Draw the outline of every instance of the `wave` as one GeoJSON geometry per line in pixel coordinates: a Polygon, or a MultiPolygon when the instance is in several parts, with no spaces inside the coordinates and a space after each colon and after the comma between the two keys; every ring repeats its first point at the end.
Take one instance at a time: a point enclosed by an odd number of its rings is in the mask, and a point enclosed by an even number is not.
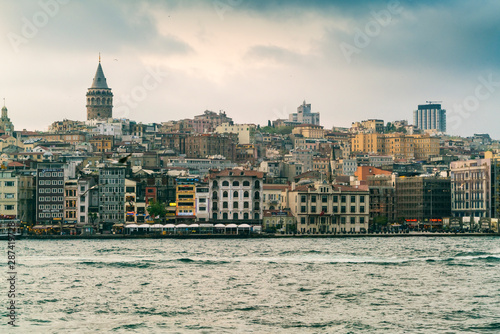
{"type": "Polygon", "coordinates": [[[114,262],[94,261],[84,261],[76,263],[78,264],[99,268],[107,267],[122,268],[150,268],[154,266],[155,266],[155,264],[150,262],[151,261],[120,261],[114,262]]]}

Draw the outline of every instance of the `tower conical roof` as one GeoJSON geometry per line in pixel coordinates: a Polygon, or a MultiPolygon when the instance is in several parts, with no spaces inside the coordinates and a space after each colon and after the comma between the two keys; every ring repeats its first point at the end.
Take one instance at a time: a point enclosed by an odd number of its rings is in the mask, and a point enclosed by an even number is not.
{"type": "Polygon", "coordinates": [[[92,84],[91,88],[108,89],[109,87],[107,86],[106,79],[103,72],[100,62],[99,62],[97,70],[94,78],[92,84]]]}

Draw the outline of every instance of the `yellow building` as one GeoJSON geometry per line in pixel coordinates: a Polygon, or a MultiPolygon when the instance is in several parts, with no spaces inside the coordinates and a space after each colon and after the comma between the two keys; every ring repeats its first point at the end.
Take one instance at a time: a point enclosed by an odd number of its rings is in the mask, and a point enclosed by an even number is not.
{"type": "Polygon", "coordinates": [[[303,136],[305,138],[324,138],[325,136],[325,131],[323,127],[323,126],[308,124],[301,124],[293,128],[292,133],[295,134],[299,134],[303,136]]]}
{"type": "Polygon", "coordinates": [[[177,178],[176,195],[176,218],[195,218],[196,212],[196,186],[192,177],[186,178],[181,177],[177,178]]]}
{"type": "Polygon", "coordinates": [[[402,133],[382,134],[370,134],[358,133],[352,140],[352,152],[372,153],[384,155],[391,155],[397,158],[423,160],[427,159],[431,156],[435,156],[439,155],[439,138],[426,135],[407,135],[402,133]]]}
{"type": "Polygon", "coordinates": [[[113,136],[96,136],[89,140],[89,142],[93,148],[94,152],[109,152],[112,150],[113,144],[113,136]]]}

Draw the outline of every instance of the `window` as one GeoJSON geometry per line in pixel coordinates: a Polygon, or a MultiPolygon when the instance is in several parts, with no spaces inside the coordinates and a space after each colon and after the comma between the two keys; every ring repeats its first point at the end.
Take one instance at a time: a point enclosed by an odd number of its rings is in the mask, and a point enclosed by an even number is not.
{"type": "Polygon", "coordinates": [[[328,197],[324,195],[322,197],[322,203],[327,203],[328,199],[328,197]]]}
{"type": "Polygon", "coordinates": [[[345,206],[341,206],[341,213],[346,213],[346,207],[345,206]]]}
{"type": "Polygon", "coordinates": [[[360,213],[364,213],[365,211],[365,207],[364,206],[360,206],[360,211],[359,209],[360,213]]]}
{"type": "Polygon", "coordinates": [[[5,181],[4,184],[6,187],[13,187],[14,185],[14,181],[5,181]]]}
{"type": "Polygon", "coordinates": [[[234,186],[232,187],[238,187],[239,185],[239,181],[233,181],[232,185],[234,186]]]}
{"type": "Polygon", "coordinates": [[[307,212],[306,207],[307,206],[301,206],[301,213],[306,213],[307,212]]]}
{"type": "Polygon", "coordinates": [[[244,198],[248,198],[249,197],[249,193],[250,192],[246,191],[244,193],[244,198]]]}
{"type": "Polygon", "coordinates": [[[233,213],[233,220],[238,220],[239,216],[238,218],[238,213],[233,213]]]}
{"type": "Polygon", "coordinates": [[[215,190],[212,195],[212,199],[216,200],[217,199],[218,199],[217,193],[215,190]]]}
{"type": "Polygon", "coordinates": [[[14,197],[14,193],[5,193],[5,198],[8,199],[13,199],[14,197]]]}
{"type": "Polygon", "coordinates": [[[218,186],[218,182],[217,181],[213,181],[212,185],[214,188],[218,186]]]}
{"type": "Polygon", "coordinates": [[[228,193],[229,192],[225,191],[223,193],[223,198],[227,198],[228,197],[228,193]]]}
{"type": "Polygon", "coordinates": [[[255,182],[255,188],[260,188],[260,182],[261,181],[257,180],[255,182]]]}
{"type": "Polygon", "coordinates": [[[14,210],[14,205],[4,205],[4,209],[7,210],[14,210]]]}
{"type": "Polygon", "coordinates": [[[254,202],[254,210],[260,210],[260,202],[254,202]]]}
{"type": "Polygon", "coordinates": [[[227,213],[223,213],[223,219],[226,220],[228,219],[228,214],[227,213]]]}
{"type": "Polygon", "coordinates": [[[229,186],[229,182],[227,181],[223,181],[222,184],[222,186],[226,187],[229,186]]]}
{"type": "Polygon", "coordinates": [[[306,218],[305,217],[301,217],[301,224],[306,224],[306,218]]]}
{"type": "Polygon", "coordinates": [[[206,198],[199,198],[199,203],[206,203],[206,198]]]}
{"type": "Polygon", "coordinates": [[[233,209],[237,209],[238,207],[238,202],[234,201],[236,202],[233,202],[233,209]]]}
{"type": "Polygon", "coordinates": [[[206,207],[202,206],[200,206],[199,209],[199,211],[206,211],[206,207]]]}
{"type": "Polygon", "coordinates": [[[345,224],[346,222],[346,217],[341,217],[341,224],[345,224]]]}
{"type": "Polygon", "coordinates": [[[335,206],[333,208],[333,213],[338,213],[338,208],[339,207],[335,206]]]}
{"type": "Polygon", "coordinates": [[[316,202],[316,197],[317,196],[313,195],[311,197],[311,202],[314,203],[316,202]]]}
{"type": "Polygon", "coordinates": [[[233,193],[233,197],[236,198],[238,198],[239,195],[238,191],[234,191],[233,193]]]}
{"type": "Polygon", "coordinates": [[[350,200],[352,202],[350,203],[355,203],[356,201],[356,197],[355,196],[351,196],[350,200]]]}
{"type": "Polygon", "coordinates": [[[327,206],[322,206],[322,211],[323,213],[327,213],[328,209],[327,206]]]}
{"type": "Polygon", "coordinates": [[[353,213],[355,213],[356,209],[356,207],[355,206],[351,206],[350,208],[350,212],[353,213]]]}
{"type": "Polygon", "coordinates": [[[306,201],[306,197],[307,196],[303,195],[301,197],[301,203],[305,203],[306,201]]]}
{"type": "Polygon", "coordinates": [[[333,197],[333,202],[336,203],[338,202],[338,197],[339,196],[335,195],[333,197]]]}
{"type": "Polygon", "coordinates": [[[346,196],[341,196],[341,203],[345,203],[346,201],[346,196]]]}
{"type": "Polygon", "coordinates": [[[250,186],[250,182],[248,181],[243,181],[243,186],[246,187],[250,186]]]}
{"type": "Polygon", "coordinates": [[[260,199],[260,194],[257,190],[254,195],[254,199],[260,199]]]}
{"type": "Polygon", "coordinates": [[[244,202],[243,204],[243,208],[248,209],[249,207],[249,202],[244,202]]]}
{"type": "Polygon", "coordinates": [[[365,218],[364,217],[360,217],[359,219],[359,223],[362,224],[366,223],[365,222],[365,218]]]}
{"type": "Polygon", "coordinates": [[[351,224],[355,224],[355,217],[350,217],[350,222],[351,224]]]}
{"type": "Polygon", "coordinates": [[[222,205],[223,203],[223,208],[226,209],[228,208],[228,202],[223,202],[222,205]]]}
{"type": "Polygon", "coordinates": [[[365,196],[360,196],[359,199],[360,199],[360,203],[365,203],[365,196]]]}
{"type": "Polygon", "coordinates": [[[249,217],[249,215],[246,211],[243,215],[243,216],[244,219],[248,219],[249,217]]]}

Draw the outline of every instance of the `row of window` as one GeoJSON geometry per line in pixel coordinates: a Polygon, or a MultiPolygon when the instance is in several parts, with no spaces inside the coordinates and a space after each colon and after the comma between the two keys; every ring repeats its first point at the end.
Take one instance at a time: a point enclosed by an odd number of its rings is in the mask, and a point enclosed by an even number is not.
{"type": "Polygon", "coordinates": [[[39,216],[39,218],[63,218],[63,213],[40,213],[39,216]]]}
{"type": "MultiPolygon", "coordinates": [[[[329,211],[327,206],[322,206],[320,212],[327,214],[329,211]]],[[[317,207],[315,206],[311,206],[310,209],[310,213],[316,213],[317,211],[317,207]]],[[[301,206],[300,213],[307,213],[307,207],[305,206],[301,206]]],[[[356,206],[350,206],[350,213],[356,213],[356,206]]],[[[360,205],[359,209],[359,213],[364,213],[365,211],[365,207],[360,205]]],[[[340,213],[346,213],[346,206],[341,206],[340,213]]],[[[338,213],[338,208],[337,206],[333,206],[333,213],[338,213]]]]}
{"type": "Polygon", "coordinates": [[[63,190],[65,189],[61,188],[39,188],[39,193],[62,193],[64,192],[63,190]]]}
{"type": "MultiPolygon", "coordinates": [[[[237,213],[233,213],[232,215],[232,219],[235,220],[240,219],[240,215],[237,213]]],[[[222,219],[225,220],[229,219],[230,215],[227,213],[223,213],[222,215],[222,219]]],[[[243,213],[242,218],[243,219],[250,219],[250,217],[249,213],[243,213]]],[[[218,214],[217,213],[213,213],[212,215],[212,219],[215,220],[219,219],[218,218],[218,214]]],[[[255,213],[253,217],[253,219],[260,219],[260,217],[259,213],[255,213]]]]}
{"type": "Polygon", "coordinates": [[[63,180],[39,180],[39,185],[63,185],[63,180]]]}
{"type": "Polygon", "coordinates": [[[15,210],[15,205],[4,205],[4,210],[6,210],[10,211],[15,210]]]}
{"type": "MultiPolygon", "coordinates": [[[[260,210],[260,202],[254,202],[254,210],[260,210]]],[[[212,209],[214,210],[218,210],[218,203],[216,202],[215,201],[212,205],[212,209]]],[[[250,204],[250,202],[243,202],[243,207],[244,209],[248,209],[250,204]]],[[[233,202],[233,204],[232,208],[236,209],[239,208],[239,202],[233,202]]],[[[222,207],[223,209],[227,209],[228,207],[228,202],[222,202],[222,207]]]]}
{"type": "Polygon", "coordinates": [[[53,205],[47,204],[40,204],[39,207],[40,210],[48,210],[52,209],[54,210],[59,209],[59,210],[63,209],[63,205],[59,204],[51,204],[53,205]]]}
{"type": "Polygon", "coordinates": [[[63,172],[44,172],[40,171],[38,175],[40,177],[63,177],[63,172]]]}
{"type": "Polygon", "coordinates": [[[63,201],[63,197],[61,196],[62,197],[51,196],[53,197],[47,196],[40,196],[39,198],[39,202],[51,202],[49,201],[56,202],[61,202],[63,201]]]}
{"type": "Polygon", "coordinates": [[[15,186],[15,181],[4,181],[4,186],[7,187],[11,187],[15,186]]]}
{"type": "MultiPolygon", "coordinates": [[[[240,182],[238,181],[233,181],[232,184],[233,187],[238,187],[240,186],[240,182]]],[[[243,181],[242,184],[243,187],[248,187],[250,186],[250,182],[248,181],[243,181]]],[[[255,188],[260,188],[260,181],[258,180],[257,179],[254,183],[255,188]]],[[[223,181],[222,184],[223,187],[229,187],[230,184],[229,181],[223,181]]],[[[213,187],[217,187],[219,182],[214,180],[212,184],[213,187]]]]}
{"type": "MultiPolygon", "coordinates": [[[[326,217],[320,217],[319,216],[320,220],[317,220],[318,217],[314,217],[310,216],[308,221],[305,217],[300,217],[300,223],[303,224],[315,224],[320,223],[324,224],[328,222],[327,221],[326,217]]],[[[358,221],[360,225],[365,223],[365,217],[353,217],[349,217],[349,223],[352,224],[356,224],[358,221]]],[[[344,225],[347,221],[346,217],[340,217],[340,223],[344,225]]]]}
{"type": "MultiPolygon", "coordinates": [[[[313,203],[317,202],[317,197],[320,197],[322,203],[327,203],[328,201],[328,196],[324,195],[319,196],[313,195],[310,196],[310,201],[313,203]]],[[[359,197],[359,202],[361,203],[365,203],[365,196],[356,196],[352,195],[351,197],[350,195],[350,200],[351,204],[356,202],[356,197],[359,197]]],[[[347,197],[348,196],[342,195],[340,197],[340,202],[342,203],[346,203],[347,197]]],[[[301,203],[305,203],[307,200],[307,196],[305,195],[301,195],[301,203]]],[[[333,203],[337,203],[339,199],[339,195],[333,195],[333,203]]]]}
{"type": "MultiPolygon", "coordinates": [[[[260,195],[259,191],[256,191],[254,194],[254,199],[260,199],[260,195]]],[[[212,195],[212,199],[218,199],[218,194],[215,190],[212,195]]],[[[224,198],[228,198],[229,196],[227,195],[229,195],[228,191],[223,191],[222,196],[224,198]]],[[[239,193],[238,191],[234,191],[233,194],[233,198],[237,198],[239,197],[239,193]]],[[[244,191],[243,196],[244,198],[248,198],[249,197],[249,193],[248,191],[244,191]]]]}

